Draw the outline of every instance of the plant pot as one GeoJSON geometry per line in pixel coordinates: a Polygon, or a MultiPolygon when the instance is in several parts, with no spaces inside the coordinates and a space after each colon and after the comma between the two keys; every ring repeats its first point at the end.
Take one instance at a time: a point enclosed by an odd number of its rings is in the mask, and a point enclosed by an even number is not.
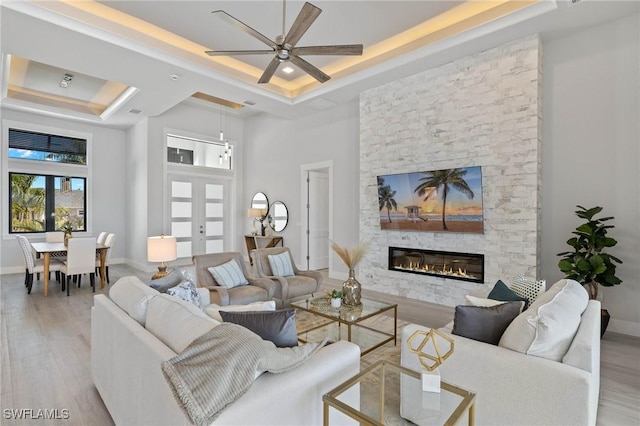
{"type": "Polygon", "coordinates": [[[331,298],[331,307],[334,308],[340,308],[341,304],[341,298],[331,298]]]}
{"type": "Polygon", "coordinates": [[[601,338],[602,338],[607,328],[608,324],[610,320],[610,315],[607,309],[601,309],[601,338]]]}

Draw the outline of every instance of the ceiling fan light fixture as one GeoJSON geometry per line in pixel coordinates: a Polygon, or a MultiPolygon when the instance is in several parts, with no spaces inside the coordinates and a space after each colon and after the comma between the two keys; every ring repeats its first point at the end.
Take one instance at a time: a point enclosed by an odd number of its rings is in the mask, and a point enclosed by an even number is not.
{"type": "Polygon", "coordinates": [[[282,69],[283,72],[287,74],[290,74],[294,72],[294,68],[287,66],[282,69]]]}

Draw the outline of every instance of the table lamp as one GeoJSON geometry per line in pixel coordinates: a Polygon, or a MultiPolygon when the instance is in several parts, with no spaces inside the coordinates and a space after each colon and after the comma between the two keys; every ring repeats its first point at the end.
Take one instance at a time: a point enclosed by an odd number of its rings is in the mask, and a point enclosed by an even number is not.
{"type": "Polygon", "coordinates": [[[147,238],[147,257],[149,262],[160,262],[157,273],[152,276],[152,280],[164,277],[164,276],[168,275],[167,268],[164,262],[171,261],[177,259],[177,237],[169,236],[162,235],[147,238]]]}
{"type": "Polygon", "coordinates": [[[264,236],[265,232],[264,225],[263,221],[264,221],[266,214],[266,209],[250,208],[248,210],[248,216],[254,219],[253,226],[253,234],[255,235],[257,232],[255,224],[257,222],[261,222],[261,235],[264,236]]]}

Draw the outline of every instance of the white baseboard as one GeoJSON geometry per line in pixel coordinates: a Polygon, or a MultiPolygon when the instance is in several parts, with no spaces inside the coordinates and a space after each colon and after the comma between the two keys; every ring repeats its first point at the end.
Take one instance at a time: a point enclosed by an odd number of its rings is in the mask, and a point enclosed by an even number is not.
{"type": "Polygon", "coordinates": [[[640,323],[628,321],[617,320],[612,318],[609,323],[607,330],[608,331],[621,334],[628,335],[636,337],[640,337],[640,323]]]}

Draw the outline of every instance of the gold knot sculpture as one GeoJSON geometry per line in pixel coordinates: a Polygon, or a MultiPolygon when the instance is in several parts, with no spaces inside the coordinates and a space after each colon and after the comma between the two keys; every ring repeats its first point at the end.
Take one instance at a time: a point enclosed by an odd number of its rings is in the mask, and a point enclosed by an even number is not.
{"type": "Polygon", "coordinates": [[[445,334],[433,328],[427,332],[423,330],[417,330],[407,339],[407,345],[410,352],[417,355],[421,364],[426,370],[431,372],[440,366],[454,351],[455,341],[445,334]],[[440,350],[436,336],[440,337],[446,342],[448,342],[449,348],[443,356],[440,350]],[[424,352],[425,346],[431,342],[437,356],[424,352]],[[421,339],[419,344],[414,347],[413,342],[421,339]]]}

